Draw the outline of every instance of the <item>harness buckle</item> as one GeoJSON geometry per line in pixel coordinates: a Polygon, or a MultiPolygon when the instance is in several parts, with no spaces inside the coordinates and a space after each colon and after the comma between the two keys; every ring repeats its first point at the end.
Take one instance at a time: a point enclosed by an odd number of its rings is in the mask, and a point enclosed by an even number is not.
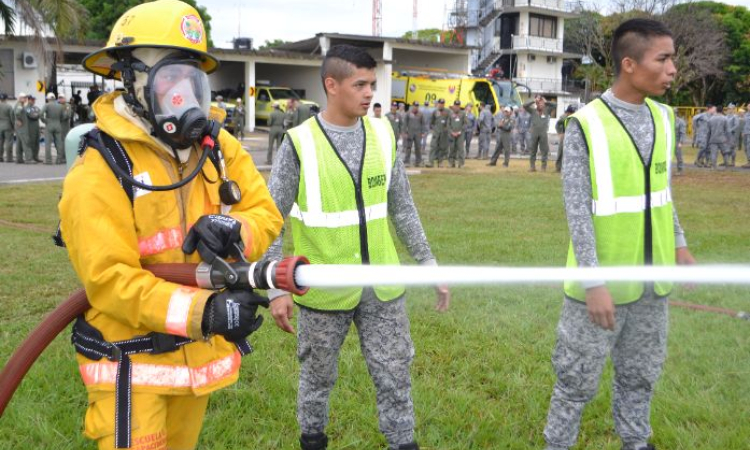
{"type": "Polygon", "coordinates": [[[111,351],[111,355],[106,358],[113,362],[118,362],[121,360],[122,354],[123,354],[121,349],[117,346],[113,344],[109,344],[109,347],[111,351]]]}
{"type": "Polygon", "coordinates": [[[151,338],[153,349],[149,352],[152,354],[158,354],[172,352],[178,349],[178,346],[176,340],[176,336],[169,334],[153,332],[146,335],[151,338]]]}

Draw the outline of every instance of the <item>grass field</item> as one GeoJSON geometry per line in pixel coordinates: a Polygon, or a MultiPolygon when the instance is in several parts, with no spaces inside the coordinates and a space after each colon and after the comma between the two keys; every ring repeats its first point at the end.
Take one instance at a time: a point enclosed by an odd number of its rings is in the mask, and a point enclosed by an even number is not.
{"type": "MultiPolygon", "coordinates": [[[[423,449],[543,449],[542,431],[554,378],[550,360],[562,298],[560,285],[534,287],[486,288],[454,288],[451,311],[442,315],[433,310],[434,294],[430,289],[410,289],[407,300],[417,355],[412,369],[418,438],[423,449]]],[[[529,266],[564,266],[568,239],[559,178],[555,173],[527,174],[525,163],[514,160],[510,169],[490,168],[471,160],[464,171],[434,170],[411,178],[412,187],[432,249],[442,264],[529,266]]],[[[661,449],[750,450],[750,323],[725,316],[671,308],[669,356],[653,402],[654,443],[661,449]]],[[[60,183],[19,186],[0,187],[0,247],[3,263],[0,267],[0,365],[4,365],[13,350],[45,314],[79,285],[63,251],[53,246],[49,237],[57,222],[56,205],[60,183]]],[[[203,449],[296,449],[295,397],[298,368],[295,357],[295,338],[280,331],[269,321],[252,339],[256,352],[244,360],[240,383],[212,396],[199,447],[203,449]]],[[[68,333],[59,337],[34,366],[0,421],[0,449],[94,449],[81,433],[86,396],[75,363],[68,333]]],[[[674,180],[674,199],[693,254],[701,263],[750,262],[750,172],[692,171],[674,180]]],[[[331,449],[378,449],[386,446],[378,431],[374,392],[358,347],[356,333],[350,334],[340,358],[340,378],[331,400],[331,449]]],[[[585,411],[578,449],[620,449],[610,415],[611,369],[608,365],[597,397],[585,411]]],[[[690,302],[750,311],[750,287],[698,287],[691,291],[677,287],[674,297],[690,302]]],[[[410,261],[402,248],[403,261],[410,261]]]]}

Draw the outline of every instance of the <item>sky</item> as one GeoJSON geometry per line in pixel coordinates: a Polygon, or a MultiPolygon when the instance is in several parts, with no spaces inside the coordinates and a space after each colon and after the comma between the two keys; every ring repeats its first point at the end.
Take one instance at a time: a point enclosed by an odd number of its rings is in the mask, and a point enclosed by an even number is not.
{"type": "MultiPolygon", "coordinates": [[[[232,38],[239,36],[252,38],[254,47],[258,48],[267,40],[282,39],[290,42],[310,38],[319,32],[370,35],[372,30],[372,0],[197,0],[198,4],[206,7],[211,16],[212,36],[215,47],[228,48],[232,46],[232,38]]],[[[382,8],[382,36],[399,37],[412,30],[413,0],[381,0],[382,8]]],[[[452,8],[455,0],[418,0],[418,29],[435,28],[444,28],[448,11],[452,8]]],[[[750,0],[722,0],[726,4],[741,5],[750,8],[750,0]]]]}
{"type": "MultiPolygon", "coordinates": [[[[253,44],[255,48],[275,39],[294,41],[310,38],[319,32],[370,35],[372,31],[372,0],[197,0],[197,4],[206,7],[211,17],[211,33],[213,42],[216,47],[231,47],[231,40],[238,35],[253,38],[253,44]]],[[[381,0],[382,22],[382,36],[401,36],[412,29],[413,8],[413,0],[381,0]]],[[[418,0],[418,29],[431,28],[442,28],[447,5],[453,6],[454,0],[418,0]]]]}

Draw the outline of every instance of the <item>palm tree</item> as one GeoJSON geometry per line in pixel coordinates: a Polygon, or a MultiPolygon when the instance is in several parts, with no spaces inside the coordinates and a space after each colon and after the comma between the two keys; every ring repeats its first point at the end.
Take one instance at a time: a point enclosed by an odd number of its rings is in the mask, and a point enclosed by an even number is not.
{"type": "Polygon", "coordinates": [[[87,13],[86,9],[76,0],[0,0],[0,18],[4,23],[4,33],[10,35],[15,34],[15,27],[19,20],[31,29],[32,35],[38,38],[51,34],[55,39],[75,36],[82,32],[87,13]]]}

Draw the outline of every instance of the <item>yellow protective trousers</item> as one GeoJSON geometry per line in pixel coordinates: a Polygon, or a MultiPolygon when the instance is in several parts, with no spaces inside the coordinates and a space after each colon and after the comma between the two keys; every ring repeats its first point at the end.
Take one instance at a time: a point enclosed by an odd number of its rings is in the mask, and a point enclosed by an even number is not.
{"type": "MultiPolygon", "coordinates": [[[[196,448],[208,401],[209,395],[196,396],[192,395],[166,395],[132,392],[132,407],[131,450],[192,450],[196,448]]],[[[115,392],[97,392],[89,394],[89,404],[85,418],[85,436],[97,442],[99,450],[113,450],[115,446],[115,392]]]]}

